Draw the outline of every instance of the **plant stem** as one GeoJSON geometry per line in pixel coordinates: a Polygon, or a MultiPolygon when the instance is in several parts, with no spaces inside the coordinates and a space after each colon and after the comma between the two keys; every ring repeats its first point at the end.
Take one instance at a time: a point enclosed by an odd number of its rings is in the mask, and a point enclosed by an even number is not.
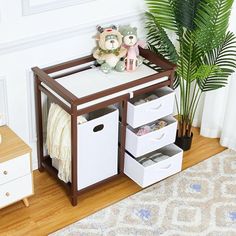
{"type": "Polygon", "coordinates": [[[193,100],[194,101],[196,94],[197,83],[195,80],[195,83],[192,96],[191,95],[192,99],[191,97],[191,102],[189,106],[189,108],[190,112],[193,104],[193,100]]]}
{"type": "Polygon", "coordinates": [[[194,34],[190,33],[190,43],[189,47],[188,62],[187,72],[185,80],[186,80],[186,88],[185,101],[184,118],[185,122],[184,130],[184,134],[187,134],[189,132],[188,130],[190,118],[189,108],[190,100],[191,82],[191,68],[192,62],[193,44],[193,38],[192,40],[193,35],[194,34]]]}
{"type": "Polygon", "coordinates": [[[177,111],[178,115],[180,114],[179,111],[179,106],[176,94],[175,97],[175,99],[177,111]]]}
{"type": "Polygon", "coordinates": [[[192,125],[193,121],[198,105],[202,94],[202,91],[200,90],[198,90],[197,97],[196,95],[197,99],[195,102],[191,116],[191,120],[190,121],[192,125]],[[200,91],[200,95],[199,93],[200,91]]]}

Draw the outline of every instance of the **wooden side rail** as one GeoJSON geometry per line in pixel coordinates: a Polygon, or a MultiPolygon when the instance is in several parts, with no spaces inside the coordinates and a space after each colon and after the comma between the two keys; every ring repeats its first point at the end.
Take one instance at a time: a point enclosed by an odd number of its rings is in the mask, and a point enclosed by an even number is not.
{"type": "Polygon", "coordinates": [[[61,63],[48,67],[42,69],[45,73],[49,74],[63,70],[80,65],[90,62],[95,60],[93,56],[92,55],[88,55],[90,56],[87,56],[79,58],[65,62],[61,63]]]}
{"type": "Polygon", "coordinates": [[[41,92],[42,92],[49,97],[50,97],[51,101],[52,101],[57,104],[67,112],[69,113],[71,112],[71,108],[68,106],[62,101],[52,93],[46,88],[41,85],[38,86],[38,87],[41,92]]]}
{"type": "Polygon", "coordinates": [[[78,100],[77,96],[76,96],[66,89],[61,85],[57,82],[52,79],[49,75],[39,68],[37,67],[32,68],[32,69],[37,79],[44,83],[50,88],[54,91],[64,99],[71,104],[75,103],[73,102],[77,100],[78,100]]]}
{"type": "MultiPolygon", "coordinates": [[[[41,69],[48,74],[56,72],[73,67],[87,63],[95,60],[93,56],[92,55],[88,55],[90,56],[87,56],[79,58],[65,62],[61,63],[51,66],[41,69]]],[[[139,46],[140,55],[146,58],[148,58],[148,60],[157,65],[159,65],[164,69],[175,69],[176,67],[176,65],[170,62],[160,55],[158,55],[148,49],[144,49],[140,47],[139,46]]]]}
{"type": "Polygon", "coordinates": [[[172,63],[164,58],[161,54],[157,55],[157,54],[153,52],[148,49],[144,49],[140,47],[139,46],[139,51],[141,56],[148,59],[151,62],[157,65],[166,70],[171,70],[169,69],[175,70],[177,66],[176,64],[172,63]]]}

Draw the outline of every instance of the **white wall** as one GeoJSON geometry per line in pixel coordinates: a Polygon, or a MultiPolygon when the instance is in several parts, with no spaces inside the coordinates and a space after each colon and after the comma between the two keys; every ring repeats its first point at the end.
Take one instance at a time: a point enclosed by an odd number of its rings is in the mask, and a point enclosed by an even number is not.
{"type": "Polygon", "coordinates": [[[24,140],[33,148],[33,167],[37,168],[36,147],[36,139],[34,109],[33,82],[31,67],[36,66],[42,67],[65,61],[85,55],[90,54],[92,49],[95,45],[95,41],[93,37],[96,33],[96,25],[100,24],[104,26],[112,24],[125,24],[130,23],[135,26],[141,27],[140,25],[142,14],[144,10],[144,0],[138,0],[120,1],[114,0],[0,0],[0,86],[5,86],[6,89],[1,90],[0,98],[1,100],[0,105],[4,103],[4,108],[0,108],[0,112],[5,112],[8,125],[24,140]]]}

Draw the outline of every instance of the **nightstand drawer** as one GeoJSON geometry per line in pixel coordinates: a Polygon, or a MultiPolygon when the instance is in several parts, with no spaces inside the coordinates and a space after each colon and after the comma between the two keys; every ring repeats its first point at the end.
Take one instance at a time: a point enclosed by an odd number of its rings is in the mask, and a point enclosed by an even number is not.
{"type": "Polygon", "coordinates": [[[29,195],[33,194],[32,183],[32,176],[33,175],[29,174],[16,180],[12,181],[0,186],[0,208],[22,199],[29,196],[29,195]]]}
{"type": "Polygon", "coordinates": [[[23,155],[5,162],[1,163],[0,164],[0,185],[4,184],[8,182],[31,173],[30,154],[28,153],[23,155]]]}

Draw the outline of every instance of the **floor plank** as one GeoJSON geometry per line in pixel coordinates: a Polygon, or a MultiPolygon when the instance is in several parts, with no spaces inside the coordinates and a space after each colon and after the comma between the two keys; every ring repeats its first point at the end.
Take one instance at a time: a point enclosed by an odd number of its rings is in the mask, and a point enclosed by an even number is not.
{"type": "MultiPolygon", "coordinates": [[[[34,171],[35,195],[29,198],[30,207],[26,208],[22,202],[19,202],[0,210],[0,236],[17,236],[26,235],[43,236],[62,228],[99,210],[131,195],[141,190],[141,188],[128,178],[124,176],[110,183],[105,184],[95,190],[85,193],[78,197],[78,204],[76,207],[72,207],[66,193],[58,183],[45,172],[34,171]]],[[[184,153],[183,170],[218,153],[225,149],[219,145],[219,139],[214,139],[206,138],[199,135],[199,129],[195,128],[193,143],[191,150],[184,153]]]]}

